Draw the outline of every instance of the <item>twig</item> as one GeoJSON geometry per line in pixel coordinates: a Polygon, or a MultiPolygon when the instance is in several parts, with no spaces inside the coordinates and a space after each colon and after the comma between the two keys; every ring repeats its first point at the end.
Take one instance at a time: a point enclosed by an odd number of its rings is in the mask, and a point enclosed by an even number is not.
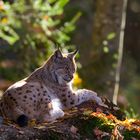
{"type": "Polygon", "coordinates": [[[115,80],[115,84],[113,98],[113,103],[116,104],[117,104],[118,92],[119,92],[120,80],[120,74],[122,62],[123,55],[124,39],[124,31],[126,23],[126,11],[128,0],[123,0],[122,16],[121,21],[120,33],[119,38],[119,42],[118,55],[118,59],[116,71],[115,80]]]}

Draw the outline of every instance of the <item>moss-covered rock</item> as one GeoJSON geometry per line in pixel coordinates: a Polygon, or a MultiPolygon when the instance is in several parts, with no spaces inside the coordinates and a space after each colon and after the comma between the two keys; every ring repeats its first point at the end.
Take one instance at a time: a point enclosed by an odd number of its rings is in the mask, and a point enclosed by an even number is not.
{"type": "Polygon", "coordinates": [[[12,140],[10,139],[19,140],[51,140],[86,140],[84,139],[93,140],[93,139],[100,140],[108,140],[112,139],[113,140],[117,139],[132,140],[134,139],[139,140],[140,138],[140,122],[139,120],[131,119],[123,119],[125,118],[123,112],[121,112],[118,108],[117,111],[118,112],[117,116],[113,115],[114,113],[115,115],[115,110],[117,107],[115,109],[109,102],[107,108],[99,106],[93,102],[86,102],[79,106],[70,110],[66,111],[66,115],[62,118],[56,121],[57,122],[50,123],[36,124],[34,121],[29,123],[28,127],[21,128],[16,125],[13,123],[6,121],[5,120],[5,124],[0,126],[0,140],[12,140]],[[110,108],[114,108],[114,110],[113,109],[111,110],[110,108]],[[118,115],[120,118],[117,119],[118,115]]]}

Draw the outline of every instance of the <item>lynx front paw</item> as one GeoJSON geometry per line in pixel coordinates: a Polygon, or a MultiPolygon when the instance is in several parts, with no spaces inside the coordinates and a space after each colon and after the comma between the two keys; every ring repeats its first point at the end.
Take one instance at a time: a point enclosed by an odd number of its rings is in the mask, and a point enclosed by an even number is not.
{"type": "Polygon", "coordinates": [[[108,106],[105,104],[103,102],[100,97],[97,96],[93,98],[96,102],[97,104],[103,107],[107,108],[108,106]]]}

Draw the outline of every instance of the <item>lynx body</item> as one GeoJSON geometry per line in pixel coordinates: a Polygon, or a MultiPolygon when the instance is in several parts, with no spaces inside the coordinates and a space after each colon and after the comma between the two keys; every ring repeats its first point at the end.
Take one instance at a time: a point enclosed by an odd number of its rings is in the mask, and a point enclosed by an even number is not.
{"type": "Polygon", "coordinates": [[[16,122],[21,126],[27,125],[27,120],[30,119],[35,119],[41,122],[46,121],[53,121],[60,117],[64,116],[64,110],[67,109],[71,108],[82,103],[83,102],[90,100],[95,100],[98,104],[103,105],[102,100],[98,97],[96,93],[90,90],[82,89],[75,91],[73,91],[71,84],[72,78],[73,80],[73,75],[76,71],[76,67],[74,57],[75,59],[76,52],[70,53],[65,56],[63,56],[63,55],[59,49],[55,51],[55,52],[47,61],[45,64],[33,72],[31,75],[24,79],[16,83],[7,89],[5,93],[4,93],[0,102],[0,111],[2,116],[11,119],[9,120],[14,120],[16,122]]]}

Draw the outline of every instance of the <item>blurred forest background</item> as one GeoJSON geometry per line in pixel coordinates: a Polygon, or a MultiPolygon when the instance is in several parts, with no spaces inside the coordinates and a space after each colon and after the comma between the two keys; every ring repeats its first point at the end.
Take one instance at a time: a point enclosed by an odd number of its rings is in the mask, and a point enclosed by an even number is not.
{"type": "Polygon", "coordinates": [[[120,83],[120,87],[118,99],[118,103],[126,110],[128,110],[130,117],[136,117],[140,112],[139,108],[140,104],[140,62],[139,64],[140,56],[140,0],[127,0],[126,11],[123,10],[124,0],[46,0],[0,0],[0,88],[1,94],[9,86],[14,83],[14,82],[23,78],[30,74],[33,70],[41,65],[54,51],[57,47],[56,44],[58,44],[64,52],[72,51],[77,48],[79,49],[79,53],[77,57],[77,61],[78,71],[75,77],[74,86],[78,88],[87,88],[96,91],[99,95],[106,96],[112,100],[114,91],[116,68],[117,68],[119,41],[122,13],[126,12],[126,24],[124,32],[124,50],[121,68],[120,83]]]}

